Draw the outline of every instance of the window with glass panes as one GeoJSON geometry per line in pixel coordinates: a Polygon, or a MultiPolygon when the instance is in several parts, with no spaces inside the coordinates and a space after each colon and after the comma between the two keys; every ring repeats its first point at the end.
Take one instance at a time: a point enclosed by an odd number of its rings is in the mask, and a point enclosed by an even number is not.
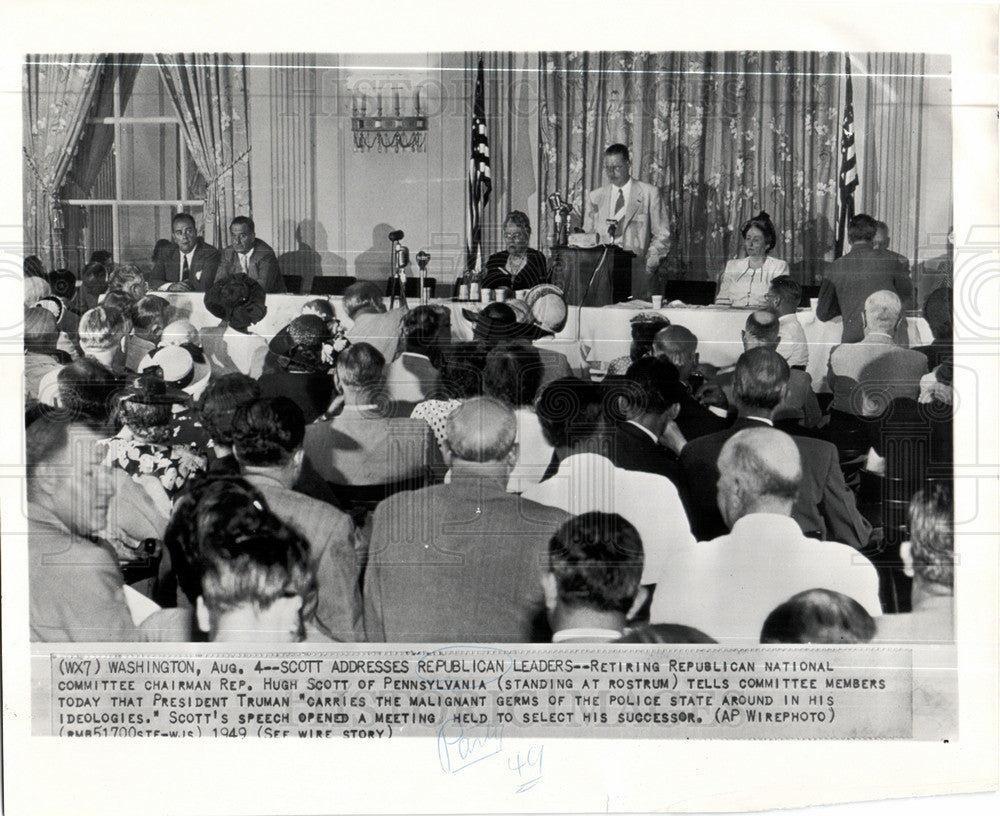
{"type": "Polygon", "coordinates": [[[66,243],[71,267],[81,268],[95,250],[110,250],[117,263],[136,263],[148,271],[157,239],[170,239],[170,218],[180,210],[193,213],[201,233],[205,180],[195,166],[181,134],[179,120],[151,55],[143,55],[129,92],[121,64],[108,64],[104,81],[113,87],[113,104],[88,120],[88,138],[110,140],[111,146],[87,190],[71,179],[62,193],[66,206],[66,243]]]}

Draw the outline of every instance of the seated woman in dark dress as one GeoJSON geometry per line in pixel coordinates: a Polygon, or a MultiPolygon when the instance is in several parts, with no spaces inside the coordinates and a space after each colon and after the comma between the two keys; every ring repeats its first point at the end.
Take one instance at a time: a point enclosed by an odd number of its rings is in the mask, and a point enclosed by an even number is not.
{"type": "Polygon", "coordinates": [[[531,233],[531,226],[527,215],[519,211],[511,211],[503,223],[503,235],[507,249],[492,255],[487,259],[482,288],[508,287],[516,290],[524,290],[549,281],[544,255],[528,246],[531,233]]]}

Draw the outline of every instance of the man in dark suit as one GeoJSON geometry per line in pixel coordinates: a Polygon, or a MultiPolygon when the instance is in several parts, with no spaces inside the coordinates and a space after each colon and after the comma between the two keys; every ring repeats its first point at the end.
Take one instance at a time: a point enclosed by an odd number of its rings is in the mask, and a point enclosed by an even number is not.
{"type": "MultiPolygon", "coordinates": [[[[726,441],[742,429],[772,425],[771,415],[780,402],[787,388],[789,369],[785,360],[772,349],[756,348],[741,354],[734,375],[734,396],[739,413],[737,421],[727,430],[693,440],[681,450],[681,462],[684,467],[694,508],[691,517],[694,532],[700,541],[713,539],[726,533],[728,529],[717,505],[718,457],[726,441]]],[[[872,528],[858,511],[853,495],[847,487],[839,465],[838,451],[832,443],[801,436],[792,436],[802,459],[802,478],[791,514],[806,535],[829,541],[837,541],[861,550],[867,543],[872,528]]]]}
{"type": "Polygon", "coordinates": [[[206,292],[214,282],[221,259],[221,255],[218,249],[206,243],[198,236],[195,220],[189,213],[181,212],[173,216],[171,224],[172,244],[163,250],[154,264],[150,279],[153,287],[167,283],[183,283],[191,287],[193,291],[206,292]]]}
{"type": "Polygon", "coordinates": [[[714,414],[695,398],[691,379],[698,365],[698,356],[697,349],[698,339],[688,328],[674,324],[661,329],[655,336],[653,346],[653,356],[669,361],[677,368],[681,384],[685,387],[681,395],[680,408],[675,421],[684,438],[689,440],[726,429],[726,423],[724,419],[714,414]]]}
{"type": "Polygon", "coordinates": [[[286,289],[274,251],[268,244],[256,237],[254,223],[251,218],[244,216],[236,216],[230,224],[230,233],[232,245],[223,250],[218,276],[222,277],[239,273],[245,273],[262,285],[266,293],[285,293],[286,289]]]}
{"type": "Polygon", "coordinates": [[[494,398],[480,397],[468,400],[447,417],[446,435],[451,471],[450,483],[395,494],[378,506],[373,516],[370,555],[364,579],[365,631],[369,641],[460,643],[491,642],[527,642],[549,634],[536,628],[545,610],[542,577],[549,539],[570,516],[558,508],[542,506],[505,490],[515,458],[516,421],[512,409],[494,398]]]}
{"type": "MultiPolygon", "coordinates": [[[[615,426],[611,459],[616,467],[665,476],[674,484],[689,516],[691,512],[685,475],[676,452],[660,441],[675,427],[674,420],[680,411],[680,401],[684,392],[676,369],[669,361],[647,356],[633,363],[620,383],[624,393],[621,406],[623,417],[615,426]]],[[[680,438],[676,449],[683,447],[684,440],[680,438]]]]}
{"type": "MultiPolygon", "coordinates": [[[[882,290],[893,291],[898,295],[905,309],[913,309],[913,290],[909,275],[908,265],[902,257],[873,245],[876,233],[877,221],[867,214],[858,214],[851,219],[847,229],[852,251],[833,262],[829,273],[821,285],[816,312],[818,320],[827,321],[843,315],[842,343],[858,343],[864,336],[862,318],[865,301],[872,293],[882,290]]],[[[906,345],[906,324],[901,324],[897,342],[906,345]]]]}

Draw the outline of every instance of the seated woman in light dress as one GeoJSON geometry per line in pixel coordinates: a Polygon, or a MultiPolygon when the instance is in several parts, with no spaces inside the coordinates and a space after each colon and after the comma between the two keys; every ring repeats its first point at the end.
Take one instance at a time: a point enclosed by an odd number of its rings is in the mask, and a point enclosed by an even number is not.
{"type": "Polygon", "coordinates": [[[763,211],[743,224],[741,231],[747,256],[728,261],[719,281],[716,303],[741,308],[762,308],[771,282],[774,278],[789,274],[789,269],[786,261],[768,256],[769,251],[776,245],[776,231],[769,215],[763,211]]]}

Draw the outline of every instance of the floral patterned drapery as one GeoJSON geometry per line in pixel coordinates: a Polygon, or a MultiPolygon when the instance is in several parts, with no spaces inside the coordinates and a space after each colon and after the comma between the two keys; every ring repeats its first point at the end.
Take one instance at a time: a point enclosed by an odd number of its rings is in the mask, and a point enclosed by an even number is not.
{"type": "Polygon", "coordinates": [[[25,208],[24,219],[25,247],[42,255],[52,269],[62,267],[66,262],[63,244],[63,213],[58,197],[80,141],[104,63],[103,55],[31,55],[26,62],[24,77],[24,133],[23,137],[25,208]]]}
{"type": "Polygon", "coordinates": [[[220,247],[228,245],[228,225],[234,216],[252,214],[250,180],[250,155],[246,69],[244,56],[239,54],[157,54],[155,58],[168,92],[181,120],[181,130],[196,166],[207,181],[201,194],[205,201],[204,220],[205,241],[220,247]]]}
{"type": "Polygon", "coordinates": [[[772,254],[788,261],[794,276],[807,285],[823,277],[824,257],[832,247],[837,198],[837,174],[842,54],[780,52],[633,53],[546,53],[540,55],[541,190],[546,194],[557,191],[568,197],[580,213],[586,191],[602,184],[601,160],[605,146],[618,141],[630,147],[634,176],[661,187],[671,223],[671,252],[661,266],[661,275],[715,280],[729,259],[741,253],[739,226],[756,211],[767,209],[775,223],[779,238],[772,254]]]}

